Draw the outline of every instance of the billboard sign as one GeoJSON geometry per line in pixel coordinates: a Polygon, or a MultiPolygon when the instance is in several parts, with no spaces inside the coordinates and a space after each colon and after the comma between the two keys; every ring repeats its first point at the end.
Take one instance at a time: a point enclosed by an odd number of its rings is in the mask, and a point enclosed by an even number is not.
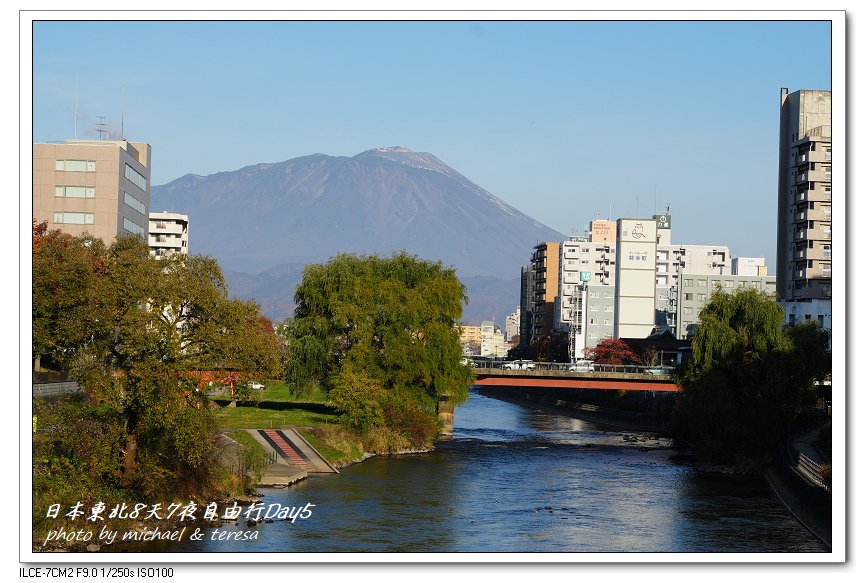
{"type": "Polygon", "coordinates": [[[591,272],[581,271],[580,274],[580,281],[583,282],[590,282],[591,280],[591,272]]]}
{"type": "Polygon", "coordinates": [[[656,221],[657,225],[657,229],[671,229],[671,215],[667,214],[662,215],[653,215],[653,217],[656,221]]]}

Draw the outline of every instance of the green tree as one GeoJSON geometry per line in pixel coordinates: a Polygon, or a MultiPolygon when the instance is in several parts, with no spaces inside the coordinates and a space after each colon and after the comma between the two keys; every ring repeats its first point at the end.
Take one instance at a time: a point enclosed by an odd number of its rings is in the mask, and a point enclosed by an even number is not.
{"type": "Polygon", "coordinates": [[[675,375],[684,388],[680,411],[682,438],[701,457],[714,461],[732,463],[748,459],[765,460],[776,444],[788,434],[799,417],[814,406],[816,396],[814,382],[825,377],[832,368],[828,344],[829,334],[814,323],[782,328],[784,312],[771,295],[751,289],[728,294],[719,289],[713,293],[710,303],[703,308],[692,344],[692,356],[675,375]]]}
{"type": "Polygon", "coordinates": [[[43,235],[34,258],[34,355],[44,355],[83,386],[90,400],[115,410],[123,428],[119,448],[123,468],[120,484],[152,495],[172,488],[205,483],[215,463],[214,428],[208,412],[195,390],[194,370],[225,370],[273,376],[278,365],[276,337],[262,329],[257,305],[229,298],[219,267],[211,257],[173,255],[160,261],[150,256],[148,246],[137,237],[120,237],[107,248],[96,239],[66,236],[55,231],[43,235]]]}
{"type": "Polygon", "coordinates": [[[437,401],[446,398],[458,404],[466,400],[473,378],[471,369],[461,364],[461,348],[457,327],[466,298],[465,289],[452,269],[402,253],[386,258],[372,256],[338,255],[327,263],[307,266],[295,295],[297,306],[294,318],[286,322],[284,333],[288,343],[287,382],[297,388],[319,384],[328,391],[329,399],[343,414],[344,421],[354,428],[363,430],[385,425],[399,431],[397,419],[414,418],[421,412],[434,419],[437,401]]]}

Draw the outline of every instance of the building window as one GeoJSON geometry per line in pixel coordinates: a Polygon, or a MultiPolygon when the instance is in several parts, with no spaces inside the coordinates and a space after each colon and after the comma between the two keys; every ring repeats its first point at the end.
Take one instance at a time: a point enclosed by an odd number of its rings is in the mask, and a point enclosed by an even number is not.
{"type": "Polygon", "coordinates": [[[827,219],[831,219],[831,205],[825,205],[824,207],[823,205],[823,210],[824,214],[827,219]]]}
{"type": "Polygon", "coordinates": [[[723,287],[728,288],[732,288],[735,286],[734,285],[733,281],[729,280],[724,280],[723,285],[723,287]]]}
{"type": "Polygon", "coordinates": [[[608,291],[604,293],[604,297],[608,299],[613,297],[613,292],[610,292],[608,291]]]}
{"type": "Polygon", "coordinates": [[[822,271],[823,277],[831,277],[831,265],[824,265],[822,271]]]}
{"type": "Polygon", "coordinates": [[[144,204],[136,198],[124,191],[124,200],[125,204],[142,214],[146,214],[146,208],[144,204]]]}
{"type": "Polygon", "coordinates": [[[687,301],[692,301],[693,299],[693,294],[691,293],[684,293],[684,300],[687,301]]]}
{"type": "Polygon", "coordinates": [[[144,234],[144,230],[141,226],[134,222],[124,217],[123,222],[123,228],[127,231],[137,235],[144,234]]]}
{"type": "Polygon", "coordinates": [[[831,258],[831,244],[827,245],[823,245],[823,252],[824,258],[831,258]]]}
{"type": "Polygon", "coordinates": [[[598,306],[596,305],[590,305],[589,307],[589,311],[596,312],[598,311],[598,306]]]}
{"type": "Polygon", "coordinates": [[[697,283],[697,287],[703,287],[703,288],[707,287],[707,280],[701,279],[702,280],[697,280],[696,285],[697,283]]]}
{"type": "Polygon", "coordinates": [[[589,325],[593,325],[595,324],[595,320],[594,318],[590,318],[589,321],[589,325]]]}
{"type": "Polygon", "coordinates": [[[605,306],[604,308],[604,312],[613,312],[613,306],[605,306]]]}
{"type": "Polygon", "coordinates": [[[701,302],[705,302],[707,298],[707,294],[704,294],[700,293],[702,294],[697,294],[697,300],[701,302]]]}
{"type": "Polygon", "coordinates": [[[72,212],[54,212],[54,224],[72,224],[85,225],[94,224],[94,213],[72,212]]]}
{"type": "Polygon", "coordinates": [[[831,239],[831,226],[826,225],[823,228],[825,238],[830,239],[831,239]]]}
{"type": "Polygon", "coordinates": [[[143,191],[146,192],[147,190],[147,183],[146,178],[128,164],[125,164],[125,178],[131,182],[143,191]]]}
{"type": "Polygon", "coordinates": [[[55,186],[55,197],[74,198],[95,198],[95,187],[77,186],[55,186]]]}
{"type": "Polygon", "coordinates": [[[76,172],[95,172],[96,168],[96,161],[78,160],[56,160],[55,170],[59,171],[76,172]]]}
{"type": "Polygon", "coordinates": [[[692,315],[693,313],[693,309],[690,307],[683,307],[683,309],[682,310],[684,315],[692,315]]]}
{"type": "Polygon", "coordinates": [[[590,298],[599,298],[599,292],[595,291],[596,292],[590,292],[589,295],[590,298]]]}
{"type": "Polygon", "coordinates": [[[694,279],[684,279],[683,281],[683,285],[688,287],[692,287],[694,285],[693,280],[694,279]]]}
{"type": "Polygon", "coordinates": [[[606,319],[604,321],[604,325],[609,326],[611,324],[610,320],[606,319]]]}

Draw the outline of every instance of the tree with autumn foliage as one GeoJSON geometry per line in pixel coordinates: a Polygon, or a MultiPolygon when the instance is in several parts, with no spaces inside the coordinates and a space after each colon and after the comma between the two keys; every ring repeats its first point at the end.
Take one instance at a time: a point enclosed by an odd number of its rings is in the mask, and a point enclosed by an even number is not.
{"type": "Polygon", "coordinates": [[[34,225],[33,286],[33,360],[67,372],[84,390],[90,403],[96,403],[106,426],[117,426],[116,441],[108,449],[120,464],[114,485],[131,489],[145,496],[155,496],[179,485],[192,489],[207,482],[215,465],[215,428],[190,371],[218,371],[271,378],[279,372],[279,344],[271,328],[265,331],[257,304],[229,298],[225,281],[214,258],[174,254],[160,260],[151,256],[147,245],[139,237],[119,237],[109,245],[89,236],[74,237],[34,225]]]}
{"type": "Polygon", "coordinates": [[[584,353],[586,358],[593,361],[598,364],[629,365],[641,363],[640,358],[622,339],[606,338],[594,347],[585,349],[584,353]]]}

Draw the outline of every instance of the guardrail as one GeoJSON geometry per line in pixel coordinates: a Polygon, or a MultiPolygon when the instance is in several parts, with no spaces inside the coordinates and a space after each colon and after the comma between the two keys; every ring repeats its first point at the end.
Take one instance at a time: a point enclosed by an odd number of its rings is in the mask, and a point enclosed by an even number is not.
{"type": "Polygon", "coordinates": [[[827,486],[821,466],[805,454],[800,452],[799,451],[797,462],[797,469],[814,483],[825,488],[827,486]]]}
{"type": "Polygon", "coordinates": [[[663,366],[619,365],[593,363],[587,371],[585,365],[578,365],[570,363],[542,362],[495,360],[493,361],[475,361],[470,364],[476,369],[489,370],[494,369],[536,371],[555,371],[568,372],[570,368],[576,366],[578,372],[596,372],[646,374],[657,376],[670,376],[675,367],[663,366]]]}
{"type": "Polygon", "coordinates": [[[43,383],[33,385],[33,398],[44,398],[78,394],[83,392],[76,382],[72,381],[65,382],[43,383]]]}

